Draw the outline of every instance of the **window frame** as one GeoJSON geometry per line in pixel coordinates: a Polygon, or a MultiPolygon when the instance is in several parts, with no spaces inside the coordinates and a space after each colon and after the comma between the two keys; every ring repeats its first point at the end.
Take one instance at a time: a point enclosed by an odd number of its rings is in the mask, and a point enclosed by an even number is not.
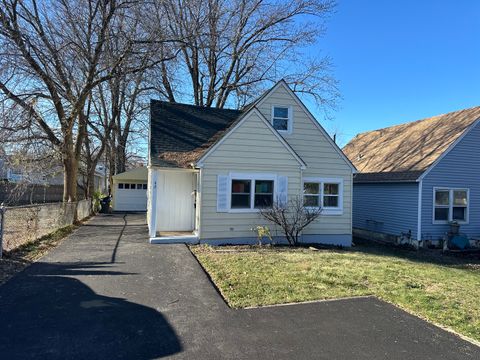
{"type": "Polygon", "coordinates": [[[437,225],[442,225],[448,224],[455,221],[459,224],[469,224],[470,206],[470,188],[452,187],[433,187],[432,212],[432,224],[437,225]],[[454,191],[465,191],[467,196],[467,206],[455,206],[453,201],[454,199],[454,191]],[[449,191],[449,206],[442,205],[436,206],[436,191],[449,191]],[[463,207],[466,209],[466,213],[465,220],[453,220],[453,207],[463,207]],[[435,215],[435,208],[449,208],[448,216],[448,220],[436,220],[435,215]]]}
{"type": "Polygon", "coordinates": [[[271,123],[272,127],[281,134],[292,134],[293,130],[293,115],[292,106],[275,104],[277,105],[272,105],[271,110],[271,123]],[[274,114],[275,108],[286,108],[288,111],[287,126],[287,130],[279,130],[275,129],[274,124],[274,118],[275,118],[274,114]]]}
{"type": "MultiPolygon", "coordinates": [[[[304,199],[305,195],[310,196],[315,196],[312,194],[305,194],[304,189],[305,183],[315,183],[319,184],[319,194],[317,195],[319,198],[319,204],[321,204],[321,214],[323,215],[336,216],[343,215],[344,184],[344,178],[329,178],[309,177],[305,177],[302,181],[302,200],[304,199]],[[338,184],[339,191],[338,198],[338,207],[327,207],[323,206],[324,202],[324,184],[338,184]]],[[[318,207],[307,206],[305,207],[311,209],[315,209],[318,207]]]]}
{"type": "Polygon", "coordinates": [[[260,208],[255,207],[255,180],[273,181],[273,202],[275,202],[277,194],[277,174],[266,174],[244,173],[230,173],[229,176],[228,187],[227,191],[228,195],[228,213],[256,213],[260,211],[260,208]],[[250,208],[232,208],[231,202],[232,194],[232,180],[247,180],[251,181],[250,194],[250,208]]]}

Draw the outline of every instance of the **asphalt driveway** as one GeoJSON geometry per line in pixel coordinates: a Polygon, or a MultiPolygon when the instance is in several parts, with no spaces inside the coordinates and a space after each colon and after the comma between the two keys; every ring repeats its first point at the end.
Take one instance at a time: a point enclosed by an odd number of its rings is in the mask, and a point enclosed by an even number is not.
{"type": "Polygon", "coordinates": [[[363,298],[244,310],[231,310],[218,294],[185,245],[151,245],[146,242],[147,234],[144,214],[126,215],[98,216],[81,228],[45,257],[0,287],[0,358],[11,359],[45,358],[53,359],[152,359],[165,357],[193,359],[447,359],[480,359],[480,348],[375,298],[363,298]]]}

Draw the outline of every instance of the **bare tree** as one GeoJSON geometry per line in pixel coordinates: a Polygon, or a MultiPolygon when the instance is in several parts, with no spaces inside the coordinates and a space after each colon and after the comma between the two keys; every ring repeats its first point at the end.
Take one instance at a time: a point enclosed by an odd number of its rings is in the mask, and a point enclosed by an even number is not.
{"type": "MultiPolygon", "coordinates": [[[[1,0],[0,13],[0,40],[2,48],[2,55],[0,65],[0,91],[7,100],[22,108],[28,115],[29,121],[36,124],[42,131],[44,137],[60,152],[64,170],[64,201],[75,201],[78,166],[87,130],[87,118],[81,114],[85,111],[85,104],[93,89],[101,84],[118,76],[120,72],[133,73],[153,65],[156,61],[138,62],[133,59],[138,56],[144,59],[143,54],[151,50],[152,41],[139,25],[139,19],[136,2],[111,0],[100,1],[92,0],[79,1],[73,0],[29,1],[1,0]]],[[[161,36],[157,32],[155,42],[161,42],[161,36]]]]}
{"type": "Polygon", "coordinates": [[[294,196],[285,204],[277,200],[271,207],[260,209],[260,215],[265,219],[279,226],[282,230],[289,244],[295,246],[299,244],[299,238],[303,230],[320,216],[322,211],[321,207],[305,207],[304,205],[302,196],[294,196]]]}
{"type": "Polygon", "coordinates": [[[319,104],[326,107],[334,105],[338,95],[336,82],[329,74],[330,63],[328,58],[317,56],[310,58],[302,51],[306,46],[313,44],[325,30],[324,21],[335,5],[332,0],[291,0],[275,1],[253,0],[188,0],[182,1],[169,0],[159,2],[162,7],[162,14],[166,14],[169,28],[175,36],[184,40],[181,44],[180,68],[184,71],[169,72],[166,70],[162,75],[163,90],[170,102],[175,100],[175,90],[171,83],[177,81],[177,76],[190,79],[188,86],[193,102],[197,105],[223,108],[230,99],[239,108],[271,83],[283,77],[298,92],[312,95],[319,104]],[[292,72],[291,61],[295,61],[297,71],[292,72]]]}

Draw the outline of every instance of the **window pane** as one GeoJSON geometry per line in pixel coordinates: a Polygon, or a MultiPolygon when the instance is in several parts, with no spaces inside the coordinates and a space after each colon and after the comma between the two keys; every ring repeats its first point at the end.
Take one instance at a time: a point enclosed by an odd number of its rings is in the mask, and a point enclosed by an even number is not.
{"type": "Polygon", "coordinates": [[[274,129],[279,130],[284,130],[284,131],[288,130],[288,119],[284,119],[274,118],[273,121],[273,125],[274,129]]]}
{"type": "Polygon", "coordinates": [[[232,194],[231,203],[231,208],[250,208],[250,196],[248,193],[247,195],[243,194],[232,194]]]}
{"type": "Polygon", "coordinates": [[[304,206],[309,207],[318,207],[319,205],[319,198],[318,196],[306,195],[304,197],[304,206]]]}
{"type": "Polygon", "coordinates": [[[338,207],[338,200],[339,200],[338,196],[324,196],[324,207],[338,207]]]}
{"type": "Polygon", "coordinates": [[[147,189],[147,184],[143,184],[143,189],[147,189]]]}
{"type": "Polygon", "coordinates": [[[435,208],[435,220],[438,221],[448,221],[449,219],[449,208],[435,208]]]}
{"type": "Polygon", "coordinates": [[[137,184],[137,189],[142,189],[142,184],[137,184]]]}
{"type": "Polygon", "coordinates": [[[249,180],[232,180],[232,193],[241,193],[245,194],[250,193],[250,187],[251,181],[249,180]]]}
{"type": "Polygon", "coordinates": [[[124,186],[125,189],[130,189],[130,184],[129,183],[125,183],[124,186]]]}
{"type": "Polygon", "coordinates": [[[339,193],[339,184],[331,184],[325,183],[324,186],[324,194],[329,195],[338,195],[339,193]]]}
{"type": "Polygon", "coordinates": [[[130,184],[130,189],[133,189],[131,190],[136,189],[136,184],[130,184]]]}
{"type": "Polygon", "coordinates": [[[304,193],[307,194],[319,194],[319,183],[304,183],[304,193]]]}
{"type": "Polygon", "coordinates": [[[255,194],[255,208],[258,208],[271,207],[273,203],[273,194],[265,195],[255,194]]]}
{"type": "Polygon", "coordinates": [[[274,116],[272,117],[287,118],[288,118],[288,108],[286,107],[274,107],[274,116]]]}
{"type": "Polygon", "coordinates": [[[255,191],[254,204],[255,208],[259,208],[268,207],[272,206],[273,202],[273,180],[255,180],[255,191]]]}
{"type": "Polygon", "coordinates": [[[435,204],[438,205],[449,205],[449,191],[447,190],[436,190],[435,195],[435,204]]]}
{"type": "Polygon", "coordinates": [[[123,183],[119,183],[118,186],[119,189],[123,189],[124,188],[124,184],[123,183]]]}
{"type": "Polygon", "coordinates": [[[232,180],[232,191],[231,204],[231,208],[251,208],[250,199],[251,180],[232,180]]]}
{"type": "Polygon", "coordinates": [[[467,191],[463,190],[457,190],[459,191],[454,191],[454,205],[462,205],[466,206],[467,204],[467,191]]]}
{"type": "Polygon", "coordinates": [[[273,192],[273,181],[271,180],[256,180],[255,183],[255,193],[265,193],[272,194],[273,192]]]}
{"type": "Polygon", "coordinates": [[[466,221],[466,208],[464,207],[453,207],[453,220],[464,221],[466,221]]]}

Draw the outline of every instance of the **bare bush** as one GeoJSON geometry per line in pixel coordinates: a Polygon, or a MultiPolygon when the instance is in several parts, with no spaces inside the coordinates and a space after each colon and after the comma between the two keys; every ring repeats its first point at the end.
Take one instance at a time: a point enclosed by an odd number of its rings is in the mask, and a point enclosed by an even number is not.
{"type": "Polygon", "coordinates": [[[293,196],[286,204],[276,200],[272,207],[260,209],[260,215],[265,219],[279,226],[282,230],[288,242],[292,246],[297,246],[299,243],[299,237],[304,229],[321,215],[322,209],[321,207],[305,207],[304,205],[302,196],[293,196]]]}

